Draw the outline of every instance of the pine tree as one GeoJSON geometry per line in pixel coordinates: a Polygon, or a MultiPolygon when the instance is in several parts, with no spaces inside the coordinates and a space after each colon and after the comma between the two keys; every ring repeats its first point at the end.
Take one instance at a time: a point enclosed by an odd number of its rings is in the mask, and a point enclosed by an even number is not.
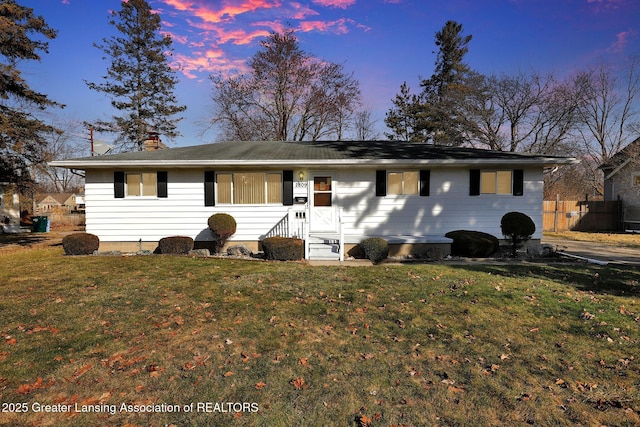
{"type": "Polygon", "coordinates": [[[423,80],[421,84],[423,88],[422,98],[424,99],[423,110],[426,126],[426,131],[433,142],[437,144],[457,146],[463,144],[469,135],[474,132],[474,124],[468,120],[467,108],[469,99],[475,97],[477,89],[472,83],[478,81],[477,76],[464,61],[464,57],[469,50],[468,45],[472,39],[471,35],[464,36],[462,25],[448,20],[441,30],[435,34],[435,44],[439,49],[436,60],[434,73],[430,79],[423,80]]]}
{"type": "Polygon", "coordinates": [[[34,91],[23,77],[18,65],[21,61],[30,60],[39,61],[41,52],[48,53],[48,40],[54,39],[58,33],[49,26],[41,16],[35,15],[33,9],[19,5],[13,0],[1,0],[0,6],[0,182],[10,182],[22,187],[32,183],[32,177],[28,170],[31,165],[42,162],[47,142],[47,137],[57,130],[46,124],[36,116],[35,112],[52,107],[63,107],[51,100],[44,94],[34,91]]]}
{"type": "Polygon", "coordinates": [[[436,60],[434,72],[430,78],[421,81],[423,92],[415,96],[409,93],[406,83],[402,85],[401,92],[393,102],[395,107],[388,112],[384,123],[394,132],[386,135],[392,138],[416,142],[420,141],[444,145],[460,145],[466,142],[469,136],[477,132],[475,124],[468,109],[470,105],[476,104],[481,95],[481,76],[472,70],[464,61],[464,57],[468,51],[468,45],[472,38],[471,34],[464,37],[462,25],[449,20],[435,36],[435,44],[439,49],[436,60]]]}
{"type": "Polygon", "coordinates": [[[410,93],[410,89],[406,82],[401,85],[400,92],[393,101],[394,107],[388,111],[385,118],[385,123],[392,132],[384,134],[391,140],[395,140],[413,142],[424,142],[426,138],[424,131],[425,127],[420,115],[421,105],[420,98],[416,95],[410,93]]]}
{"type": "Polygon", "coordinates": [[[174,70],[170,67],[166,52],[171,52],[172,41],[169,35],[160,36],[161,17],[152,11],[146,0],[129,0],[122,2],[120,11],[113,11],[110,23],[119,31],[119,35],[103,40],[103,44],[93,44],[112,60],[101,83],[86,82],[90,89],[105,93],[111,97],[111,105],[122,114],[113,115],[109,121],[98,120],[95,124],[97,130],[114,132],[118,134],[117,142],[127,148],[143,149],[143,143],[149,132],[156,132],[171,139],[181,135],[177,130],[177,123],[183,118],[174,116],[185,110],[186,106],[179,106],[173,92],[177,79],[174,70]]]}

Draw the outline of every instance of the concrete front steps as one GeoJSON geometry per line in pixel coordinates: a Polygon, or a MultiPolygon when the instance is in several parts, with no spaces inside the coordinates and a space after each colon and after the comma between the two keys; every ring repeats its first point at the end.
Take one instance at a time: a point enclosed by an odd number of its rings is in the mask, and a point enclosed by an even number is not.
{"type": "Polygon", "coordinates": [[[309,254],[308,258],[311,260],[339,260],[339,239],[338,235],[309,235],[309,254]]]}

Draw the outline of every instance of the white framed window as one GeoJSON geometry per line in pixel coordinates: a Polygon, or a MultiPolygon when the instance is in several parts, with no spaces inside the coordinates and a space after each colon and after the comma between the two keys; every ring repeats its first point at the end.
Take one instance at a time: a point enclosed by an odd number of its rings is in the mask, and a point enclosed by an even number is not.
{"type": "Polygon", "coordinates": [[[640,186],[640,173],[634,173],[632,177],[632,185],[635,186],[640,186]]]}
{"type": "Polygon", "coordinates": [[[419,179],[420,181],[419,171],[387,171],[387,195],[415,195],[419,194],[419,179]]]}
{"type": "Polygon", "coordinates": [[[513,179],[511,170],[496,171],[482,170],[480,174],[480,194],[487,194],[510,195],[513,193],[512,185],[513,179]]]}
{"type": "Polygon", "coordinates": [[[217,204],[249,205],[280,204],[283,202],[282,191],[282,173],[230,172],[221,172],[216,174],[217,204]]]}
{"type": "Polygon", "coordinates": [[[157,172],[144,172],[142,173],[126,173],[125,181],[126,195],[128,197],[157,197],[157,172]]]}

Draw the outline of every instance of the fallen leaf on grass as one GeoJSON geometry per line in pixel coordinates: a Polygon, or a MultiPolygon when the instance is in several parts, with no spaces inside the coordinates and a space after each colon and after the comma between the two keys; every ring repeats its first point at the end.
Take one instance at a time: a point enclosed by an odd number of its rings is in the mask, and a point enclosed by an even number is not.
{"type": "Polygon", "coordinates": [[[267,385],[263,382],[259,382],[255,384],[255,388],[258,390],[264,389],[263,388],[267,385]]]}
{"type": "Polygon", "coordinates": [[[49,387],[55,383],[53,379],[48,382],[50,383],[44,384],[43,379],[39,376],[36,381],[32,384],[25,384],[18,386],[17,393],[26,395],[35,390],[49,387]]]}
{"type": "Polygon", "coordinates": [[[92,364],[87,364],[76,370],[72,376],[72,379],[76,379],[80,377],[93,368],[94,365],[92,364]]]}
{"type": "Polygon", "coordinates": [[[302,377],[298,377],[290,381],[290,384],[297,390],[299,390],[306,389],[308,386],[305,381],[302,377]]]}

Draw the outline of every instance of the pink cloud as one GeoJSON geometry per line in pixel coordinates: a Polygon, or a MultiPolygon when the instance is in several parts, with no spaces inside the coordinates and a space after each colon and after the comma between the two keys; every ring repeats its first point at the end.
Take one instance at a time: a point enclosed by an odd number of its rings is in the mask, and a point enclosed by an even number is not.
{"type": "Polygon", "coordinates": [[[194,52],[195,55],[190,56],[182,54],[175,55],[175,59],[173,66],[181,71],[188,79],[195,79],[202,78],[201,73],[216,73],[229,74],[240,71],[246,71],[247,67],[244,60],[230,60],[221,49],[212,48],[202,52],[194,52]]]}
{"type": "MultiPolygon", "coordinates": [[[[356,26],[358,25],[351,19],[344,18],[334,21],[305,21],[300,23],[300,29],[304,32],[309,32],[314,30],[324,32],[331,32],[337,34],[347,34],[349,31],[349,25],[356,26]]],[[[366,28],[365,26],[360,28],[366,28]]]]}
{"type": "Polygon", "coordinates": [[[311,17],[318,17],[322,14],[312,5],[345,9],[354,4],[357,0],[314,0],[310,1],[294,0],[290,1],[276,0],[156,0],[157,4],[164,5],[163,16],[170,21],[165,27],[165,33],[170,35],[182,48],[174,56],[174,65],[188,78],[202,78],[201,73],[221,72],[226,73],[246,68],[245,61],[250,55],[230,46],[251,46],[256,40],[267,37],[271,31],[281,32],[290,26],[304,32],[315,31],[341,35],[348,33],[352,28],[369,29],[353,20],[345,18],[333,21],[318,19],[305,21],[311,17]]]}
{"type": "Polygon", "coordinates": [[[313,3],[325,7],[329,7],[340,8],[345,9],[354,4],[355,4],[356,0],[312,0],[313,3]]]}
{"type": "Polygon", "coordinates": [[[300,23],[300,29],[304,32],[316,31],[327,32],[332,31],[343,34],[348,32],[344,22],[332,21],[334,22],[324,21],[305,21],[300,23]]]}
{"type": "Polygon", "coordinates": [[[628,30],[630,31],[626,31],[618,33],[616,37],[616,41],[607,49],[611,52],[623,52],[626,47],[630,41],[630,38],[636,33],[632,30],[628,30]]]}
{"type": "Polygon", "coordinates": [[[587,2],[592,8],[596,13],[606,12],[610,12],[618,9],[623,6],[624,6],[625,0],[587,0],[587,2]]]}
{"type": "Polygon", "coordinates": [[[310,16],[315,16],[320,14],[318,12],[312,9],[307,6],[297,2],[291,2],[289,6],[293,9],[293,13],[290,18],[298,20],[304,19],[310,16]]]}

